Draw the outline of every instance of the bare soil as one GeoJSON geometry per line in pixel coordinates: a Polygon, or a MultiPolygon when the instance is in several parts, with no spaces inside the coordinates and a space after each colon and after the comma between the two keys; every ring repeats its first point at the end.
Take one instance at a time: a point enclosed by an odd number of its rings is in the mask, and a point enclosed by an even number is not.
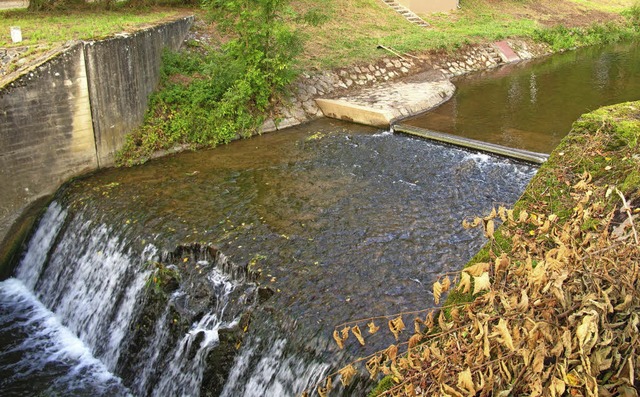
{"type": "Polygon", "coordinates": [[[534,19],[544,26],[550,27],[551,26],[562,25],[568,27],[578,27],[591,25],[595,23],[604,23],[610,21],[617,21],[623,18],[618,14],[590,9],[571,1],[538,0],[527,3],[525,13],[515,13],[516,17],[534,19]]]}

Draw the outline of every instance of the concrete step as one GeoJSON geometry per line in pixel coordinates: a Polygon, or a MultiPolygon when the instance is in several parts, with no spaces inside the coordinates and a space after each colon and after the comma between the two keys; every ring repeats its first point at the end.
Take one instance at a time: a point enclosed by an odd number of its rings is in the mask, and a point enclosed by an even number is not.
{"type": "Polygon", "coordinates": [[[381,0],[386,4],[410,22],[419,26],[424,27],[429,27],[430,25],[425,21],[410,10],[403,6],[399,4],[394,0],[381,0]]]}

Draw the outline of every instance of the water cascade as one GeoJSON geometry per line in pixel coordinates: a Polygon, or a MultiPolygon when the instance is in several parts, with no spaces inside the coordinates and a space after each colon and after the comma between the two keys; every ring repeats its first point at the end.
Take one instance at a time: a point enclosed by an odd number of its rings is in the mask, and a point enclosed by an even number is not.
{"type": "MultiPolygon", "coordinates": [[[[49,207],[29,243],[14,277],[0,284],[2,316],[0,331],[3,354],[0,365],[8,395],[54,393],[79,395],[192,396],[228,396],[299,395],[343,363],[365,352],[356,345],[338,353],[330,336],[333,325],[353,317],[415,307],[430,301],[430,280],[448,266],[460,266],[483,242],[481,234],[460,228],[463,216],[488,210],[493,204],[513,202],[534,171],[533,167],[387,133],[343,131],[330,122],[319,140],[305,131],[263,137],[233,145],[242,155],[217,151],[184,155],[178,164],[170,158],[157,163],[162,173],[144,172],[142,168],[101,173],[68,186],[49,207]],[[14,332],[20,332],[22,343],[11,342],[14,332]],[[263,144],[277,152],[272,154],[259,147],[263,144]],[[230,158],[244,162],[237,168],[230,158]],[[45,345],[45,340],[55,341],[53,348],[45,345]]],[[[335,394],[363,394],[368,384],[364,377],[346,391],[337,386],[335,394]]],[[[372,343],[367,349],[383,348],[372,343]]]]}
{"type": "Polygon", "coordinates": [[[242,311],[251,305],[255,289],[252,283],[246,282],[246,272],[230,263],[224,255],[212,248],[197,245],[182,247],[173,252],[160,254],[153,244],[147,244],[138,254],[114,228],[89,219],[83,210],[72,215],[57,202],[53,202],[45,213],[13,278],[0,283],[0,338],[5,344],[2,354],[3,391],[10,395],[14,387],[18,396],[26,391],[70,395],[198,395],[207,356],[218,344],[218,330],[237,327],[242,311]],[[156,307],[159,299],[162,307],[160,316],[147,317],[156,307]],[[227,319],[224,313],[233,297],[235,306],[227,319]],[[178,267],[197,269],[197,279],[187,271],[181,272],[178,267]],[[183,278],[188,281],[183,288],[179,282],[183,278]],[[149,324],[152,331],[140,328],[149,324]]]}
{"type": "MultiPolygon", "coordinates": [[[[344,363],[385,345],[349,346],[338,354],[330,336],[334,326],[349,320],[418,309],[432,304],[431,285],[439,274],[459,269],[485,243],[481,232],[461,228],[463,218],[487,213],[496,205],[513,205],[536,170],[528,165],[336,121],[322,120],[305,126],[234,143],[214,150],[164,158],[136,168],[106,170],[68,184],[41,218],[13,278],[0,282],[0,389],[5,396],[42,395],[99,396],[229,396],[298,395],[344,363]]],[[[430,114],[427,125],[413,119],[413,125],[540,152],[550,151],[570,127],[549,109],[568,114],[569,123],[587,108],[637,97],[638,46],[578,51],[489,73],[498,77],[484,80],[499,87],[490,96],[483,81],[471,79],[451,101],[430,114]],[[512,121],[518,122],[479,129],[479,120],[512,121]],[[570,83],[567,95],[556,95],[556,86],[563,81],[570,83]],[[575,114],[565,110],[568,102],[580,105],[575,114]],[[584,83],[594,80],[596,88],[584,83]]],[[[363,395],[367,381],[359,381],[350,390],[334,390],[334,394],[363,395]]]]}

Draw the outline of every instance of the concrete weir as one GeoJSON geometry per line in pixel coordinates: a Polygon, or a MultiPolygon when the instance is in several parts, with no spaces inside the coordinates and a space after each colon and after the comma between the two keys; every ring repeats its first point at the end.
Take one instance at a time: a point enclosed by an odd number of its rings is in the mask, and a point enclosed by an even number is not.
{"type": "Polygon", "coordinates": [[[387,128],[396,120],[418,114],[433,108],[450,99],[455,91],[455,87],[448,79],[438,81],[402,82],[385,83],[364,89],[357,94],[333,99],[316,99],[316,103],[325,116],[377,127],[387,128]]]}
{"type": "Polygon", "coordinates": [[[513,148],[453,135],[429,130],[417,127],[406,125],[393,125],[391,129],[395,132],[399,132],[457,146],[485,152],[536,164],[543,164],[549,157],[547,154],[539,153],[513,148]]]}

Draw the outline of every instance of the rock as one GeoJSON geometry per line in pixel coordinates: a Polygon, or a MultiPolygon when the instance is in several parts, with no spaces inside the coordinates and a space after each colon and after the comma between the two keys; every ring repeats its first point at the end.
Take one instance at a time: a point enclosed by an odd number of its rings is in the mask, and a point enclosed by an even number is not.
{"type": "Polygon", "coordinates": [[[207,397],[219,396],[222,392],[230,371],[233,366],[237,351],[244,338],[243,330],[250,326],[251,316],[249,313],[245,313],[235,327],[229,328],[221,328],[218,332],[219,344],[209,352],[205,361],[205,367],[200,388],[200,396],[207,397]]]}
{"type": "Polygon", "coordinates": [[[261,133],[265,133],[274,131],[277,129],[275,123],[273,119],[267,119],[259,129],[260,134],[261,133]]]}
{"type": "Polygon", "coordinates": [[[260,288],[259,286],[257,291],[258,297],[258,304],[262,304],[271,298],[275,293],[273,289],[269,287],[265,287],[261,286],[260,288]]]}

